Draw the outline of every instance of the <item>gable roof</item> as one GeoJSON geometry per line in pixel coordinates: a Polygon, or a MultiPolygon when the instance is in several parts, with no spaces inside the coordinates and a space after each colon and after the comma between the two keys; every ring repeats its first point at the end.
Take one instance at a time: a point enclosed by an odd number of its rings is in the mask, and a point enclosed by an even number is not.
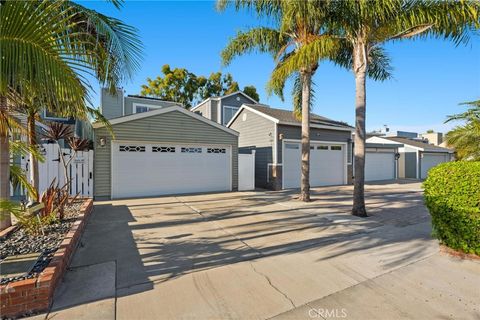
{"type": "Polygon", "coordinates": [[[210,97],[202,101],[195,106],[191,108],[192,111],[199,107],[201,105],[210,100],[221,100],[228,97],[238,94],[242,95],[243,96],[252,102],[252,103],[257,104],[258,102],[243,92],[241,91],[237,91],[223,96],[220,96],[210,97]]]}
{"type": "MultiPolygon", "coordinates": [[[[301,126],[301,120],[297,119],[292,111],[280,109],[272,108],[266,105],[258,104],[243,104],[239,110],[230,121],[227,125],[228,128],[235,120],[241,112],[242,109],[246,109],[253,112],[258,114],[274,122],[280,124],[296,126],[301,126]]],[[[336,130],[352,131],[354,128],[346,123],[345,122],[337,121],[318,115],[312,113],[310,122],[312,127],[322,128],[336,130]]]]}
{"type": "Polygon", "coordinates": [[[396,137],[382,137],[382,138],[409,146],[416,148],[424,150],[422,151],[441,152],[452,153],[454,152],[450,149],[445,148],[429,144],[421,141],[409,139],[408,138],[396,137]]]}
{"type": "MultiPolygon", "coordinates": [[[[133,114],[121,117],[110,119],[109,121],[111,125],[114,125],[131,121],[145,118],[159,115],[171,112],[179,112],[196,119],[215,127],[231,134],[238,136],[240,134],[234,130],[221,125],[215,122],[176,105],[172,106],[166,107],[145,112],[133,114]]],[[[106,126],[102,123],[96,122],[91,125],[95,128],[100,128],[106,126]]]]}

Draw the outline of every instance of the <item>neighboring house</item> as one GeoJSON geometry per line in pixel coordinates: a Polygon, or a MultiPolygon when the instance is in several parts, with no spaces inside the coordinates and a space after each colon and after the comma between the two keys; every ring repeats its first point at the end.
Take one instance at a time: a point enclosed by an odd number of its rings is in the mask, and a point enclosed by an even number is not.
{"type": "Polygon", "coordinates": [[[259,103],[241,91],[238,91],[224,96],[218,97],[211,97],[203,101],[190,110],[205,117],[211,120],[226,126],[243,104],[255,104],[259,103]]]}
{"type": "MultiPolygon", "coordinates": [[[[239,132],[239,153],[248,153],[255,149],[255,186],[276,190],[300,187],[301,167],[301,123],[294,115],[292,111],[271,108],[265,105],[255,104],[243,104],[239,110],[226,126],[239,132]]],[[[351,158],[352,145],[351,134],[353,128],[345,123],[312,114],[311,123],[310,186],[340,185],[349,183],[352,177],[351,158]]]]}
{"type": "MultiPolygon", "coordinates": [[[[93,129],[90,121],[86,120],[82,120],[71,118],[66,118],[57,116],[45,110],[42,113],[41,117],[41,121],[45,124],[49,122],[58,122],[63,123],[71,127],[72,132],[74,136],[79,138],[93,140],[93,129]]],[[[63,146],[68,148],[68,145],[63,146]]]]}
{"type": "Polygon", "coordinates": [[[453,150],[429,144],[425,140],[417,139],[411,139],[403,137],[372,137],[367,140],[368,142],[383,143],[395,143],[399,145],[398,149],[400,154],[399,163],[399,177],[402,178],[425,179],[427,176],[428,170],[437,165],[444,162],[452,161],[454,154],[453,150]]]}
{"type": "Polygon", "coordinates": [[[420,134],[420,137],[427,140],[429,144],[432,144],[436,146],[442,146],[443,140],[443,133],[437,132],[433,132],[429,133],[426,133],[420,134]]]}
{"type": "MultiPolygon", "coordinates": [[[[94,147],[95,152],[94,167],[94,195],[96,199],[154,196],[173,194],[238,190],[238,133],[235,131],[176,105],[157,108],[155,104],[154,110],[143,112],[137,111],[125,116],[111,118],[110,122],[114,135],[114,139],[102,123],[94,123],[95,142],[94,147]]],[[[116,104],[120,111],[130,112],[129,107],[122,108],[122,104],[116,104]]],[[[136,97],[125,97],[125,102],[132,101],[132,107],[136,97]]],[[[114,113],[109,103],[107,108],[110,116],[114,113]]],[[[148,109],[153,105],[147,104],[148,109]]],[[[150,99],[143,99],[144,103],[150,99]]]]}
{"type": "Polygon", "coordinates": [[[176,105],[182,107],[181,103],[166,101],[156,98],[134,95],[130,95],[124,96],[124,92],[123,89],[117,89],[116,94],[111,94],[107,89],[103,88],[101,91],[101,100],[100,111],[106,119],[113,119],[133,114],[145,112],[176,105]]]}

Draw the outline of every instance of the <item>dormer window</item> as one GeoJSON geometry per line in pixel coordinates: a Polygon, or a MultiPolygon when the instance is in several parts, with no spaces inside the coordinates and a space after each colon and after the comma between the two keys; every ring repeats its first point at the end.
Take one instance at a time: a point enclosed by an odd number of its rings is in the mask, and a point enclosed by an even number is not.
{"type": "Polygon", "coordinates": [[[226,125],[233,117],[239,109],[239,107],[233,106],[229,106],[225,105],[224,107],[223,105],[223,125],[226,125]]]}

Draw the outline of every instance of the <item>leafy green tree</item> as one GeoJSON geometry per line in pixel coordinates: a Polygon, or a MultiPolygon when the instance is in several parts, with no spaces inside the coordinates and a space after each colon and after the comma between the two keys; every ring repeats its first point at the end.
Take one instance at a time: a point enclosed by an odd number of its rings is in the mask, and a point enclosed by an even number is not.
{"type": "Polygon", "coordinates": [[[255,86],[251,85],[249,86],[245,86],[243,90],[243,94],[244,93],[256,101],[259,102],[260,100],[259,94],[258,94],[255,86]]]}
{"type": "Polygon", "coordinates": [[[364,197],[365,166],[366,114],[366,76],[371,65],[369,55],[375,54],[386,42],[414,38],[420,38],[430,36],[452,39],[456,44],[468,42],[471,29],[479,27],[479,1],[426,1],[404,0],[332,0],[328,6],[330,12],[324,16],[328,21],[326,25],[329,32],[344,42],[343,48],[349,48],[348,54],[353,58],[353,69],[350,63],[344,64],[349,59],[340,60],[340,64],[350,68],[354,73],[356,89],[355,116],[355,168],[354,199],[352,214],[359,216],[367,216],[364,197]]]}
{"type": "MultiPolygon", "coordinates": [[[[345,65],[351,64],[352,59],[348,47],[344,48],[345,43],[325,32],[325,24],[329,10],[330,1],[275,1],[271,0],[245,1],[239,0],[232,2],[220,0],[217,5],[222,11],[228,4],[233,4],[237,10],[243,8],[256,12],[259,17],[264,18],[273,23],[274,27],[258,27],[237,34],[228,44],[222,52],[222,59],[224,64],[228,64],[237,56],[256,51],[270,53],[277,63],[272,73],[267,87],[270,93],[274,92],[283,99],[283,91],[286,81],[290,78],[294,78],[294,113],[301,118],[302,127],[301,154],[301,182],[300,201],[310,201],[310,185],[309,181],[310,163],[310,112],[312,104],[312,79],[316,72],[321,60],[329,59],[345,65]]],[[[389,77],[388,62],[380,49],[371,53],[372,64],[368,71],[374,78],[383,79],[389,77]]]]}
{"type": "MultiPolygon", "coordinates": [[[[0,54],[2,58],[0,64],[0,201],[8,201],[10,193],[9,176],[9,148],[10,144],[9,135],[15,132],[23,133],[27,131],[14,123],[13,111],[24,112],[23,105],[18,101],[35,101],[49,110],[59,114],[87,120],[90,114],[100,116],[98,111],[88,106],[89,100],[88,92],[90,85],[85,78],[86,74],[94,75],[103,85],[113,89],[123,80],[129,77],[138,67],[142,48],[135,29],[116,19],[105,16],[70,1],[0,1],[0,54]]],[[[2,215],[0,222],[0,231],[11,224],[10,215],[0,211],[2,215]]],[[[118,8],[122,1],[112,1],[118,8]]]]}
{"type": "MultiPolygon", "coordinates": [[[[202,76],[198,76],[184,68],[176,68],[172,70],[169,65],[163,65],[162,70],[163,76],[159,76],[154,79],[147,78],[147,84],[141,86],[141,94],[143,95],[156,97],[165,100],[178,102],[183,104],[185,108],[189,109],[197,103],[210,97],[220,96],[239,91],[239,86],[230,73],[224,74],[220,72],[211,73],[209,77],[202,76]]],[[[258,98],[258,94],[254,86],[249,86],[244,89],[258,98]]]]}
{"type": "Polygon", "coordinates": [[[455,147],[457,159],[462,160],[467,160],[480,161],[480,100],[464,103],[461,105],[467,105],[471,107],[464,113],[449,116],[446,122],[457,120],[465,121],[465,124],[457,126],[446,134],[446,141],[448,146],[455,147]]]}

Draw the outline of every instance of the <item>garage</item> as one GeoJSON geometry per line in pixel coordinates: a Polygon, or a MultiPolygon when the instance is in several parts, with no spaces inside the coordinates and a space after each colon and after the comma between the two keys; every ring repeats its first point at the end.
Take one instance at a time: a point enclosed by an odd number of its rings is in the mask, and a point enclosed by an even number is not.
{"type": "Polygon", "coordinates": [[[231,191],[231,152],[229,146],[198,145],[188,144],[183,145],[158,143],[144,143],[112,142],[112,198],[119,198],[176,194],[202,192],[231,191]]]}
{"type": "Polygon", "coordinates": [[[445,153],[427,153],[421,152],[420,155],[420,179],[425,179],[427,176],[429,170],[439,164],[445,162],[449,161],[450,157],[449,154],[445,153]]]}
{"type": "MultiPolygon", "coordinates": [[[[311,142],[310,153],[310,183],[311,187],[335,185],[341,185],[346,183],[346,143],[311,142]]],[[[283,148],[284,161],[283,166],[283,185],[285,189],[300,187],[301,173],[301,146],[300,142],[288,141],[284,141],[283,148]]]]}
{"type": "Polygon", "coordinates": [[[110,120],[113,135],[101,124],[94,124],[95,141],[94,178],[94,195],[96,199],[111,199],[156,196],[179,194],[238,190],[238,133],[212,121],[178,106],[174,106],[126,116],[110,120]]]}

